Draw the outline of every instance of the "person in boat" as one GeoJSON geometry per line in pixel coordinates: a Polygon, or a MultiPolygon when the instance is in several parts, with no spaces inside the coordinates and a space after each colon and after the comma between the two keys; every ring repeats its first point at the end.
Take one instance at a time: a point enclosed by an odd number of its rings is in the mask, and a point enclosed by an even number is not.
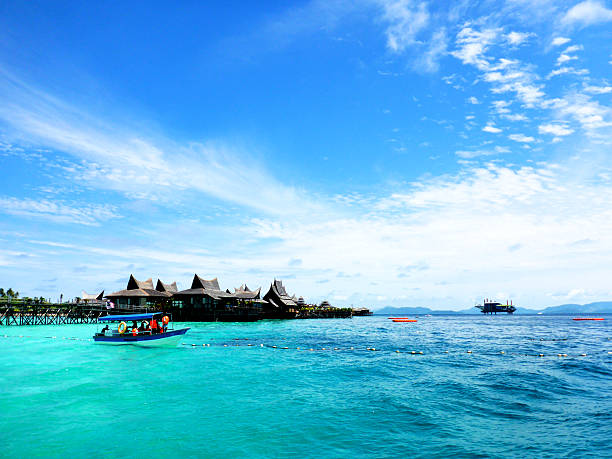
{"type": "Polygon", "coordinates": [[[104,335],[109,330],[109,326],[107,323],[106,326],[101,329],[100,334],[104,335]]]}
{"type": "Polygon", "coordinates": [[[156,319],[155,318],[151,318],[150,326],[151,328],[151,333],[154,334],[158,333],[158,324],[156,319]]]}

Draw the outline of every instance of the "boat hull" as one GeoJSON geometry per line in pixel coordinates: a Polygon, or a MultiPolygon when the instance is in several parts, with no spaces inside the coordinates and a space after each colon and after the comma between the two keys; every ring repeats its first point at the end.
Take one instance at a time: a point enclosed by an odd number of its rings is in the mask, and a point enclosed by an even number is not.
{"type": "Polygon", "coordinates": [[[160,334],[144,335],[134,336],[126,333],[122,335],[97,335],[93,337],[95,343],[101,344],[120,345],[135,345],[147,347],[173,347],[177,346],[189,328],[185,328],[183,329],[173,330],[160,334]]]}

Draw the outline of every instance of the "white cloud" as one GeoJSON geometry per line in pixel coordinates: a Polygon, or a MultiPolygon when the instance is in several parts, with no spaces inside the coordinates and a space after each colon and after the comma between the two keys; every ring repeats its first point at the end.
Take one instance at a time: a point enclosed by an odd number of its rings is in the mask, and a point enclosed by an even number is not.
{"type": "Polygon", "coordinates": [[[567,26],[578,25],[583,27],[604,22],[612,21],[612,10],[606,8],[602,2],[593,0],[586,0],[572,7],[564,16],[561,20],[562,24],[567,26]]]}
{"type": "Polygon", "coordinates": [[[612,86],[593,86],[589,85],[584,87],[584,91],[593,94],[606,94],[612,92],[612,86]]]}
{"type": "Polygon", "coordinates": [[[562,54],[558,57],[556,65],[560,65],[564,63],[569,61],[578,59],[577,56],[571,56],[564,54],[562,54]]]}
{"type": "Polygon", "coordinates": [[[556,69],[550,72],[550,74],[546,77],[549,79],[556,76],[567,74],[571,74],[579,76],[586,75],[590,72],[586,69],[576,69],[572,67],[561,67],[558,69],[556,69]]]}
{"type": "Polygon", "coordinates": [[[583,50],[584,49],[583,45],[571,45],[564,50],[563,53],[570,53],[583,50]]]}
{"type": "Polygon", "coordinates": [[[95,205],[79,203],[68,203],[60,201],[52,201],[44,199],[38,200],[28,198],[20,199],[13,197],[0,197],[0,212],[12,215],[32,218],[37,218],[63,224],[74,224],[90,226],[97,226],[108,221],[119,217],[114,206],[110,205],[95,205]]]}
{"type": "Polygon", "coordinates": [[[539,133],[544,134],[550,134],[558,137],[565,136],[569,135],[575,131],[569,128],[565,125],[557,124],[544,124],[539,126],[539,133]]]}
{"type": "Polygon", "coordinates": [[[528,119],[525,115],[519,114],[503,114],[502,117],[511,121],[517,122],[518,121],[527,121],[528,119]]]}
{"type": "Polygon", "coordinates": [[[133,128],[114,120],[98,118],[81,108],[70,105],[5,73],[0,73],[0,119],[13,129],[16,136],[37,145],[54,148],[72,155],[78,161],[70,166],[74,180],[83,181],[97,188],[110,189],[124,193],[129,196],[157,200],[174,200],[182,193],[199,193],[262,211],[276,213],[300,211],[312,205],[318,206],[294,189],[281,183],[269,174],[246,152],[231,148],[220,142],[198,142],[178,144],[170,139],[133,128]]]}
{"type": "Polygon", "coordinates": [[[520,45],[528,40],[528,38],[534,35],[532,33],[524,32],[516,32],[514,31],[504,36],[510,45],[516,46],[520,45]]]}
{"type": "Polygon", "coordinates": [[[457,35],[457,39],[458,49],[450,53],[465,64],[474,65],[481,70],[486,70],[490,67],[490,62],[484,55],[490,45],[492,45],[502,29],[494,28],[487,29],[480,31],[475,30],[466,25],[457,35]]]}
{"type": "Polygon", "coordinates": [[[583,129],[590,135],[595,135],[600,128],[612,127],[612,109],[599,103],[586,94],[579,94],[570,94],[563,98],[551,101],[551,106],[556,112],[559,118],[569,118],[573,119],[582,125],[583,129]]]}
{"type": "Polygon", "coordinates": [[[535,139],[533,137],[524,135],[525,134],[512,134],[508,136],[508,138],[514,141],[524,143],[533,142],[535,139]]]}
{"type": "Polygon", "coordinates": [[[499,133],[503,130],[492,125],[489,124],[482,128],[482,131],[492,133],[499,133]]]}
{"type": "Polygon", "coordinates": [[[383,1],[384,19],[390,23],[386,31],[387,41],[387,46],[392,50],[396,52],[400,52],[416,42],[416,37],[429,23],[430,16],[425,1],[416,5],[410,0],[396,0],[392,1],[383,1]]]}
{"type": "Polygon", "coordinates": [[[479,100],[476,97],[472,96],[468,98],[468,102],[475,105],[480,104],[479,100]]]}
{"type": "Polygon", "coordinates": [[[421,58],[417,59],[415,66],[416,69],[422,69],[428,72],[436,72],[439,68],[439,59],[446,54],[447,50],[448,42],[445,29],[442,28],[435,33],[434,33],[428,44],[427,50],[423,52],[421,58]]]}
{"type": "Polygon", "coordinates": [[[555,37],[552,42],[552,45],[555,46],[560,46],[567,43],[571,41],[571,39],[563,37],[555,37]]]}

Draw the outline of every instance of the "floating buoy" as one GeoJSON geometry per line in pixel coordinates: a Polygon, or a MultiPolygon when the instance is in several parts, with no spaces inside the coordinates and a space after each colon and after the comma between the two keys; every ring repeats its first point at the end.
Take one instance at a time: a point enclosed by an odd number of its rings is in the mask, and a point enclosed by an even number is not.
{"type": "Polygon", "coordinates": [[[586,353],[582,353],[581,356],[585,357],[588,355],[586,353]]]}
{"type": "Polygon", "coordinates": [[[195,344],[190,345],[193,347],[194,347],[197,345],[195,344]]]}
{"type": "Polygon", "coordinates": [[[469,350],[466,352],[471,354],[472,352],[473,351],[469,350]]]}
{"type": "Polygon", "coordinates": [[[443,352],[446,353],[448,354],[450,352],[447,350],[443,352]]]}
{"type": "Polygon", "coordinates": [[[277,348],[277,346],[270,346],[273,348],[277,348]]]}
{"type": "Polygon", "coordinates": [[[310,348],[309,351],[313,351],[315,349],[310,348]]]}
{"type": "Polygon", "coordinates": [[[264,344],[260,344],[260,347],[264,347],[264,344]]]}
{"type": "Polygon", "coordinates": [[[411,354],[416,354],[416,351],[411,351],[411,354]]]}
{"type": "Polygon", "coordinates": [[[282,349],[290,349],[287,347],[282,347],[282,349]]]}
{"type": "Polygon", "coordinates": [[[334,350],[339,350],[339,348],[334,348],[334,350]]]}
{"type": "Polygon", "coordinates": [[[400,353],[400,351],[398,350],[394,351],[397,353],[400,353]]]}
{"type": "Polygon", "coordinates": [[[544,357],[544,354],[540,354],[537,356],[541,357],[544,357]]]}
{"type": "Polygon", "coordinates": [[[350,347],[350,350],[354,350],[354,347],[350,347]]]}
{"type": "Polygon", "coordinates": [[[423,353],[423,351],[420,351],[417,353],[422,355],[423,353]]]}
{"type": "Polygon", "coordinates": [[[505,351],[501,350],[503,351],[500,351],[501,354],[505,354],[505,351]]]}
{"type": "Polygon", "coordinates": [[[300,347],[295,348],[298,350],[300,350],[300,347]]]}

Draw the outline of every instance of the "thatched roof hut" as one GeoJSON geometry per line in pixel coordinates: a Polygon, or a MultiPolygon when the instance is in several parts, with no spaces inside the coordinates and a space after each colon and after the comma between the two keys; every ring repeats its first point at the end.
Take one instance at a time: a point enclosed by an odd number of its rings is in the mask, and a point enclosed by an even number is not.
{"type": "Polygon", "coordinates": [[[295,300],[287,294],[286,290],[281,281],[275,279],[271,285],[269,291],[264,295],[264,299],[274,307],[278,308],[282,310],[293,309],[298,308],[295,300]]]}

